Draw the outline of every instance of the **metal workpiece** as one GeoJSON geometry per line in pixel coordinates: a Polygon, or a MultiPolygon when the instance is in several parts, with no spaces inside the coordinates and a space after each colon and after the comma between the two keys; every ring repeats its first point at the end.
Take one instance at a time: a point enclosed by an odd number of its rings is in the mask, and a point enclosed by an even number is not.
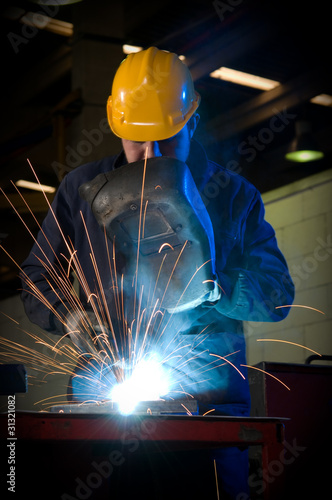
{"type": "MultiPolygon", "coordinates": [[[[135,410],[131,413],[134,415],[198,415],[198,405],[196,400],[192,399],[193,400],[174,400],[166,401],[162,400],[146,401],[141,401],[136,405],[135,410]]],[[[103,401],[105,402],[93,403],[55,405],[50,408],[51,413],[82,414],[116,415],[120,413],[116,402],[108,401],[103,401]]]]}

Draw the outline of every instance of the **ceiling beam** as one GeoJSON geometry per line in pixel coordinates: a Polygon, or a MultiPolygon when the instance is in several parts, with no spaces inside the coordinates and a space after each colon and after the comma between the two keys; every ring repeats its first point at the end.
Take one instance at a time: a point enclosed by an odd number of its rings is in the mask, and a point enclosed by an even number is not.
{"type": "Polygon", "coordinates": [[[225,66],[248,53],[254,50],[268,39],[272,39],[280,28],[276,22],[272,22],[264,8],[258,9],[254,5],[249,8],[244,8],[239,11],[236,11],[223,21],[219,21],[209,30],[208,42],[186,54],[186,62],[195,81],[210,74],[214,70],[221,66],[225,66]]]}
{"type": "Polygon", "coordinates": [[[316,95],[326,91],[326,85],[331,84],[332,78],[326,75],[326,69],[319,67],[310,70],[288,82],[281,85],[272,90],[264,92],[244,103],[212,119],[206,123],[206,128],[207,136],[206,145],[218,140],[224,140],[245,130],[271,118],[287,109],[295,108],[308,101],[316,95]]]}

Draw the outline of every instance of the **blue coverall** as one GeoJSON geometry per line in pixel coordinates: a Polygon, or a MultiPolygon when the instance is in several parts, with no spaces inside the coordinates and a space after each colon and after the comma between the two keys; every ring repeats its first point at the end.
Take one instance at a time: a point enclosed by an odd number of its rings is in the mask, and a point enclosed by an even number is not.
{"type": "MultiPolygon", "coordinates": [[[[242,321],[279,321],[286,317],[289,308],[277,307],[292,304],[294,296],[294,287],[284,258],[278,247],[273,228],[264,218],[264,207],[258,190],[243,177],[208,160],[201,145],[194,141],[187,163],[213,224],[216,253],[215,266],[219,282],[224,291],[217,303],[207,306],[202,304],[191,311],[174,314],[174,326],[186,343],[191,346],[187,367],[198,373],[204,363],[212,362],[211,353],[227,358],[232,364],[225,362],[205,376],[205,383],[199,383],[193,392],[199,403],[200,412],[214,408],[218,414],[241,416],[248,416],[250,409],[249,385],[247,380],[245,343],[242,321]],[[241,377],[234,367],[238,368],[245,377],[241,377]],[[208,324],[208,329],[201,333],[208,324]]],[[[78,189],[81,185],[93,179],[99,174],[126,164],[124,153],[83,165],[67,174],[59,187],[50,211],[44,221],[36,243],[22,266],[22,270],[55,308],[61,307],[61,290],[51,288],[52,278],[42,263],[53,264],[57,268],[61,263],[67,270],[69,254],[62,236],[71,241],[91,291],[96,290],[96,275],[90,255],[91,249],[82,220],[84,219],[99,267],[105,289],[109,287],[110,277],[107,271],[109,259],[106,248],[104,233],[97,223],[89,205],[79,197],[78,189]],[[61,227],[61,235],[56,219],[61,227]]],[[[61,326],[49,308],[45,307],[35,295],[30,293],[23,276],[23,288],[22,297],[28,318],[47,332],[62,334],[61,326]]],[[[81,290],[81,303],[88,306],[86,294],[81,290]]]]}

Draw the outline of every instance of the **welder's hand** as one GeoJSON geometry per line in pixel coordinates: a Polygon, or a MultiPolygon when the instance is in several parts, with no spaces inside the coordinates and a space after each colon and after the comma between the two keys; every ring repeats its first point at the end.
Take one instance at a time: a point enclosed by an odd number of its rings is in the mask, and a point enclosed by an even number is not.
{"type": "Polygon", "coordinates": [[[211,291],[207,293],[203,293],[202,295],[195,299],[189,302],[178,305],[173,308],[167,308],[167,312],[171,314],[177,313],[190,310],[195,308],[201,305],[206,306],[210,306],[215,304],[219,299],[221,295],[221,290],[216,280],[213,283],[214,287],[211,291]]]}
{"type": "Polygon", "coordinates": [[[67,314],[64,321],[63,326],[64,333],[68,335],[78,351],[82,354],[94,354],[101,349],[100,344],[108,344],[109,333],[110,333],[106,326],[99,323],[96,316],[92,310],[86,310],[84,311],[72,311],[67,314]]]}

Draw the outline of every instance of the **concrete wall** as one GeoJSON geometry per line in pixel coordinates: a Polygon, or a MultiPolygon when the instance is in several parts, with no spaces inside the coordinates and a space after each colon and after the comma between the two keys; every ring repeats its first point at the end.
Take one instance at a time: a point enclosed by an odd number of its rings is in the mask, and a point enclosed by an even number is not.
{"type": "Polygon", "coordinates": [[[280,248],[286,259],[296,288],[295,305],[307,306],[319,309],[323,314],[313,310],[300,307],[292,307],[287,318],[279,323],[247,323],[248,364],[254,364],[261,361],[270,361],[292,363],[303,363],[312,352],[306,349],[284,343],[258,341],[261,339],[275,339],[297,343],[325,355],[332,355],[332,312],[331,308],[332,298],[332,169],[303,179],[294,183],[264,194],[263,199],[266,210],[266,218],[274,227],[280,248]]]}

